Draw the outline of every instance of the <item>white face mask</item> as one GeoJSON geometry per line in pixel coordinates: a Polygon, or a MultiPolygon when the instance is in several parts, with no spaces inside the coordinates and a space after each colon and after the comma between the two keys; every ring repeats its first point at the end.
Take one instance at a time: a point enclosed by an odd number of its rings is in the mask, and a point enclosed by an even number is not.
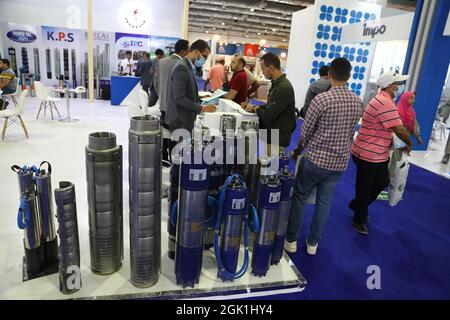
{"type": "Polygon", "coordinates": [[[404,93],[405,89],[405,85],[400,85],[399,87],[398,85],[398,89],[395,93],[395,98],[396,100],[404,93]]]}

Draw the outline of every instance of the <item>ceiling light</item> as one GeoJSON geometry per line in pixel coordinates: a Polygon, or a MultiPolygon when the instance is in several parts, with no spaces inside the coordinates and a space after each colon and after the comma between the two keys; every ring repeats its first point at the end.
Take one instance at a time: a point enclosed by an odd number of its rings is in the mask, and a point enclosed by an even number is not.
{"type": "Polygon", "coordinates": [[[216,27],[213,27],[213,30],[216,30],[216,27]]]}
{"type": "Polygon", "coordinates": [[[250,11],[253,12],[256,10],[254,8],[250,8],[250,11]]]}
{"type": "Polygon", "coordinates": [[[207,33],[209,33],[208,29],[206,32],[207,33]]]}
{"type": "Polygon", "coordinates": [[[276,29],[272,29],[273,32],[276,32],[276,29]]]}
{"type": "Polygon", "coordinates": [[[226,25],[225,22],[220,23],[223,25],[221,26],[225,26],[226,25]]]}
{"type": "Polygon", "coordinates": [[[261,32],[256,33],[259,35],[261,35],[261,32]]]}
{"type": "Polygon", "coordinates": [[[286,39],[281,40],[284,41],[286,41],[286,39]]]}
{"type": "Polygon", "coordinates": [[[234,21],[235,20],[239,19],[237,17],[233,17],[234,21]]]}

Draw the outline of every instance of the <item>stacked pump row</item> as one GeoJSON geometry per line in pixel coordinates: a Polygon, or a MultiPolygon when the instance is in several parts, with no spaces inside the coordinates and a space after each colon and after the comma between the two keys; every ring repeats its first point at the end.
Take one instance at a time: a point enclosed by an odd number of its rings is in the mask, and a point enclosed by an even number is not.
{"type": "Polygon", "coordinates": [[[25,257],[24,264],[26,268],[26,279],[31,279],[56,272],[58,261],[58,247],[56,234],[53,217],[54,216],[53,209],[51,185],[51,165],[47,162],[43,162],[39,167],[33,166],[30,167],[26,166],[20,167],[16,165],[12,166],[12,170],[17,173],[19,184],[20,204],[17,221],[19,229],[24,230],[24,239],[25,257]],[[43,169],[43,165],[48,165],[48,170],[43,169]]]}
{"type": "Polygon", "coordinates": [[[224,281],[231,281],[244,275],[249,265],[249,233],[254,235],[252,262],[252,274],[259,277],[266,276],[270,266],[278,264],[282,257],[295,179],[294,173],[289,170],[289,161],[284,155],[277,158],[260,158],[257,165],[249,163],[249,155],[237,155],[237,146],[245,141],[244,137],[236,135],[226,135],[215,139],[205,139],[202,144],[185,144],[176,158],[179,162],[171,170],[171,183],[169,207],[169,258],[175,257],[175,270],[177,283],[184,287],[193,287],[199,281],[202,265],[203,250],[209,249],[207,242],[210,224],[215,225],[214,248],[218,269],[218,277],[224,281]],[[196,153],[205,154],[209,144],[222,145],[224,152],[214,154],[214,164],[207,165],[201,156],[195,157],[196,153]],[[244,254],[242,267],[238,268],[239,253],[241,249],[243,233],[244,254]],[[247,161],[244,165],[238,164],[238,156],[243,156],[247,161]],[[176,238],[175,255],[171,242],[176,238]],[[247,181],[253,186],[248,189],[247,181]],[[207,212],[213,212],[211,218],[207,212]],[[257,189],[253,194],[250,189],[257,189]],[[201,162],[193,162],[198,158],[201,162]]]}
{"type": "MultiPolygon", "coordinates": [[[[243,276],[251,265],[251,274],[260,277],[266,276],[271,266],[278,264],[282,257],[295,179],[294,174],[289,169],[289,160],[284,156],[252,159],[251,142],[258,135],[231,134],[225,131],[222,136],[212,137],[204,128],[203,139],[184,141],[179,145],[179,154],[173,156],[170,177],[168,221],[168,256],[175,261],[176,283],[183,287],[193,287],[199,282],[202,271],[204,251],[212,248],[217,262],[217,276],[223,281],[232,281],[243,276]]],[[[40,276],[47,266],[59,260],[60,290],[64,293],[73,293],[81,288],[80,257],[75,189],[71,182],[60,182],[54,193],[57,209],[60,243],[58,252],[53,218],[50,164],[47,171],[42,169],[45,162],[39,167],[13,167],[19,178],[21,201],[18,222],[23,231],[27,270],[30,277],[40,276]]],[[[161,268],[161,190],[162,183],[161,148],[161,135],[159,119],[148,116],[132,118],[129,133],[129,208],[131,283],[138,288],[150,287],[158,281],[161,268]]],[[[123,173],[122,146],[118,145],[114,133],[96,132],[90,134],[85,150],[89,228],[90,262],[92,273],[108,276],[121,268],[124,254],[123,225],[123,173]]]]}
{"type": "Polygon", "coordinates": [[[55,229],[51,180],[51,164],[45,161],[40,166],[22,167],[15,165],[11,169],[18,174],[20,193],[20,204],[18,212],[18,227],[24,230],[24,247],[25,251],[24,266],[24,281],[59,272],[60,291],[66,294],[76,292],[81,288],[80,257],[75,194],[75,186],[69,182],[60,182],[59,187],[54,191],[57,208],[56,215],[58,222],[58,230],[55,229]],[[57,233],[60,241],[58,248],[57,233]],[[47,171],[42,167],[47,165],[47,171]]]}

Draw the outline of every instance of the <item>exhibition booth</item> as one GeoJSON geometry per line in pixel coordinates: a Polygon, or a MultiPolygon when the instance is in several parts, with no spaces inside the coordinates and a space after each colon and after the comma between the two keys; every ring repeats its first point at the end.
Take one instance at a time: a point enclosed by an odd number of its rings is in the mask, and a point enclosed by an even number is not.
{"type": "Polygon", "coordinates": [[[383,7],[373,3],[357,1],[336,1],[320,0],[315,2],[315,5],[295,13],[292,20],[292,30],[289,45],[289,54],[287,62],[287,74],[294,87],[298,107],[302,107],[309,84],[319,79],[319,69],[324,65],[329,65],[334,58],[345,57],[352,63],[353,69],[349,84],[350,89],[365,101],[372,95],[375,89],[373,83],[381,73],[392,71],[402,72],[414,13],[383,7]],[[369,30],[374,30],[385,25],[381,32],[373,33],[369,30]]]}
{"type": "MultiPolygon", "coordinates": [[[[111,105],[139,104],[140,77],[120,75],[119,63],[131,49],[133,60],[139,60],[144,52],[153,53],[159,47],[168,55],[173,52],[174,44],[182,35],[180,25],[169,25],[168,21],[182,20],[183,8],[160,0],[154,0],[146,6],[115,6],[108,1],[94,1],[93,20],[93,62],[95,95],[91,105],[87,100],[88,74],[88,29],[83,19],[87,10],[81,1],[69,10],[63,5],[42,0],[40,10],[56,14],[52,19],[25,18],[12,13],[18,10],[34,10],[36,3],[12,0],[0,8],[1,53],[12,61],[12,68],[22,76],[20,105],[28,98],[28,104],[39,104],[38,82],[53,91],[54,97],[49,97],[50,111],[57,110],[59,88],[64,87],[78,90],[63,92],[72,97],[72,111],[77,117],[64,124],[51,121],[45,113],[26,122],[32,139],[42,139],[31,144],[3,144],[7,148],[14,148],[15,152],[6,152],[2,158],[2,181],[0,193],[9,196],[0,198],[1,211],[6,214],[0,231],[5,237],[1,244],[0,299],[125,299],[129,298],[180,299],[253,297],[304,291],[306,280],[283,250],[283,220],[275,219],[281,204],[292,196],[293,164],[280,166],[279,174],[286,175],[286,182],[278,180],[278,170],[269,172],[265,166],[256,176],[258,163],[241,167],[235,162],[214,166],[180,164],[177,170],[162,169],[161,153],[154,151],[163,144],[158,119],[144,114],[137,116],[122,108],[106,108],[102,99],[102,88],[111,86],[111,105]],[[220,206],[228,186],[237,193],[231,207],[220,206]],[[257,198],[252,198],[250,214],[250,194],[260,182],[266,190],[257,198]],[[151,4],[159,7],[163,14],[153,13],[151,25],[145,20],[151,4]],[[220,242],[213,238],[217,227],[224,232],[220,242]],[[223,224],[214,222],[220,211],[228,222],[223,224]],[[243,176],[250,179],[248,191],[243,176]],[[60,18],[74,15],[74,20],[60,18]],[[208,214],[208,221],[201,220],[208,214]],[[67,21],[75,22],[68,27],[67,21]]],[[[238,105],[220,100],[218,113],[199,118],[198,126],[207,125],[211,127],[210,136],[218,139],[228,130],[257,129],[257,116],[244,112],[238,105]]],[[[259,47],[244,46],[235,51],[244,55],[255,65],[259,47]]],[[[222,152],[238,154],[234,141],[222,152]]]]}

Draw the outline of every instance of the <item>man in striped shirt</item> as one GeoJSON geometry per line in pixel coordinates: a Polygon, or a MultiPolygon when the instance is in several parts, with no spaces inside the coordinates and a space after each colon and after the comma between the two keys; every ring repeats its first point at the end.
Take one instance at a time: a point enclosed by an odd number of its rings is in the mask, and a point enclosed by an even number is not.
{"type": "Polygon", "coordinates": [[[356,231],[364,235],[368,235],[367,223],[368,221],[368,208],[372,202],[376,200],[379,194],[389,183],[388,169],[389,161],[389,150],[392,143],[393,131],[407,146],[404,151],[408,153],[411,151],[411,142],[409,134],[403,126],[396,107],[394,100],[401,84],[408,79],[408,76],[403,76],[391,73],[381,75],[376,84],[381,90],[369,103],[365,108],[359,133],[352,146],[352,156],[357,168],[357,174],[355,192],[355,198],[350,202],[349,206],[354,213],[353,222],[353,226],[356,231]]]}
{"type": "Polygon", "coordinates": [[[350,75],[352,67],[349,61],[343,58],[337,58],[330,65],[329,76],[332,87],[329,91],[317,95],[311,102],[302,127],[301,137],[297,148],[294,153],[296,157],[306,148],[305,156],[301,159],[296,180],[285,245],[285,251],[292,253],[297,251],[297,237],[303,223],[306,201],[313,190],[317,187],[316,206],[309,236],[306,240],[307,253],[315,256],[322,231],[327,221],[331,207],[337,183],[344,172],[347,168],[350,155],[350,148],[352,143],[356,125],[362,114],[362,103],[359,97],[349,90],[346,85],[350,75]]]}

